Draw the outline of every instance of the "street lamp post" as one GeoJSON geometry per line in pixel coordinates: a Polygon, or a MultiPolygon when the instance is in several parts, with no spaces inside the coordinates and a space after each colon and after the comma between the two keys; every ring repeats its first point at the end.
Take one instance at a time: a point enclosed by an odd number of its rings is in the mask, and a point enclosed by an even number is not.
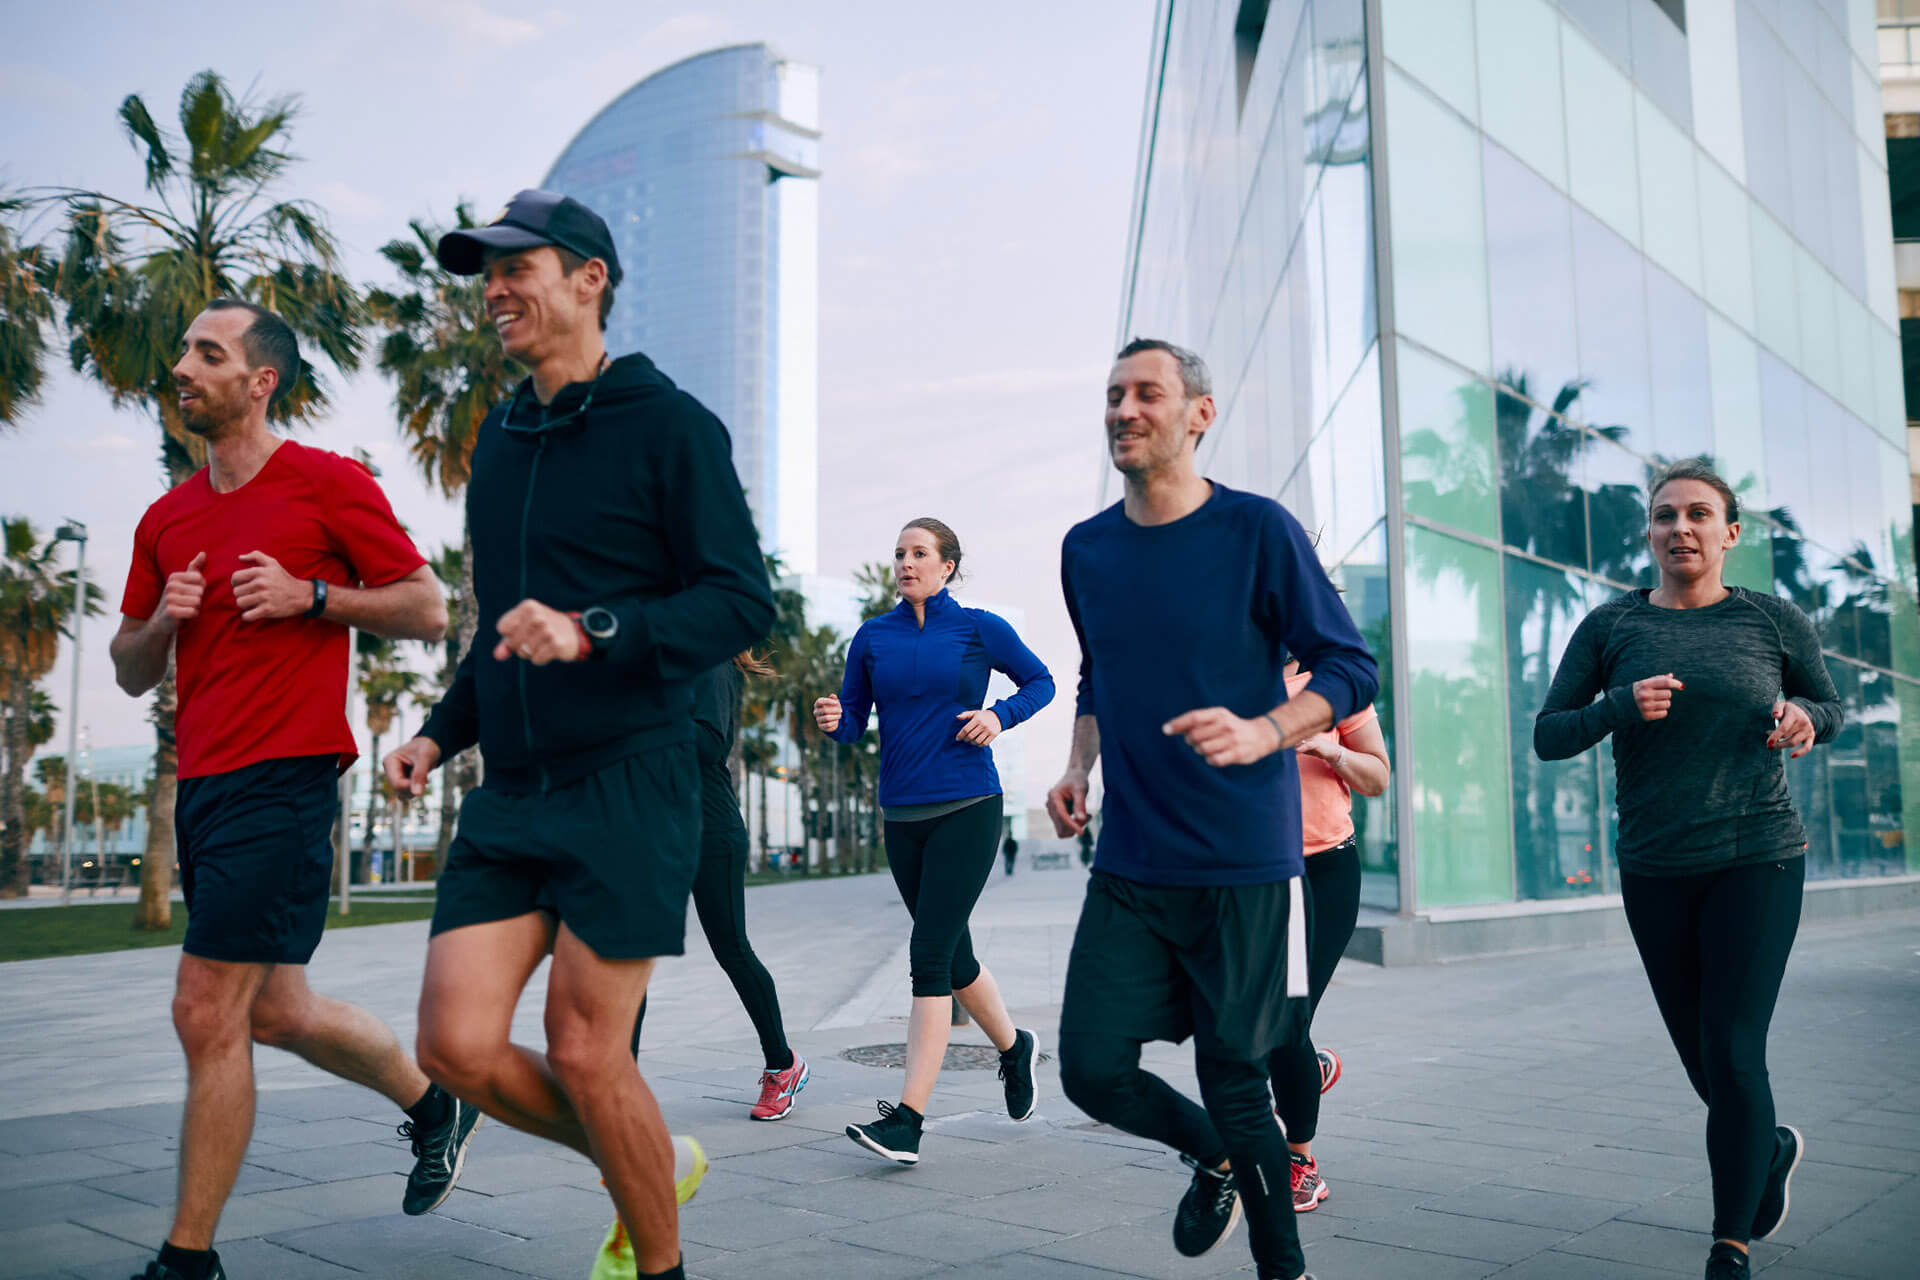
{"type": "Polygon", "coordinates": [[[65,788],[61,851],[61,898],[63,906],[70,901],[71,885],[70,862],[73,839],[73,819],[75,803],[74,781],[78,731],[82,625],[84,613],[84,566],[87,532],[84,523],[71,519],[55,531],[55,541],[74,541],[78,546],[74,589],[72,671],[70,701],[67,709],[69,738],[65,769],[65,788]]]}

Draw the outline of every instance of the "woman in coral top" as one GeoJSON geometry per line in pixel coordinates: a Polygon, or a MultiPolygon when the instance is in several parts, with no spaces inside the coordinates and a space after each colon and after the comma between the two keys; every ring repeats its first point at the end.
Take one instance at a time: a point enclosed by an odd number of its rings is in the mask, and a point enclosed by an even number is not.
{"type": "MultiPolygon", "coordinates": [[[[1351,798],[1353,791],[1369,797],[1384,794],[1390,777],[1387,750],[1374,707],[1369,704],[1327,731],[1297,746],[1307,898],[1311,905],[1308,966],[1310,1006],[1316,1010],[1357,924],[1361,877],[1351,798]]],[[[1290,1147],[1292,1200],[1295,1212],[1311,1212],[1329,1194],[1310,1149],[1318,1121],[1321,1095],[1340,1077],[1341,1065],[1336,1053],[1315,1047],[1310,1037],[1270,1053],[1269,1071],[1278,1113],[1290,1147]]],[[[1290,661],[1284,673],[1289,697],[1306,688],[1312,674],[1290,661]]]]}

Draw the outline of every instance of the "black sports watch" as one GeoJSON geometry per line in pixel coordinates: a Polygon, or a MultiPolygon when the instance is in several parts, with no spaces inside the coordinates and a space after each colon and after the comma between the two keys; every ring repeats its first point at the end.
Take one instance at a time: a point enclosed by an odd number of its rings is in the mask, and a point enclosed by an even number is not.
{"type": "Polygon", "coordinates": [[[320,618],[324,613],[327,605],[328,593],[328,583],[322,579],[316,578],[310,580],[313,591],[313,602],[304,615],[307,618],[320,618]]]}
{"type": "Polygon", "coordinates": [[[617,637],[619,630],[618,618],[611,610],[603,606],[591,606],[580,613],[580,625],[592,643],[594,656],[601,656],[617,637]]]}

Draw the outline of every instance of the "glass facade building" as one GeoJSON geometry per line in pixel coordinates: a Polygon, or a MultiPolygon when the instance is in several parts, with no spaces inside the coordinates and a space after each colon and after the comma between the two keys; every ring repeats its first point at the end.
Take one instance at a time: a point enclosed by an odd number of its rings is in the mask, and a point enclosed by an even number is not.
{"type": "Polygon", "coordinates": [[[795,572],[814,572],[817,550],[819,73],[816,68],[785,60],[763,43],[718,49],[683,60],[640,81],[597,114],[564,149],[542,185],[580,200],[607,219],[625,272],[608,325],[607,345],[615,354],[640,350],[718,415],[731,432],[735,461],[764,541],[795,572]]]}
{"type": "Polygon", "coordinates": [[[1729,578],[1792,599],[1816,621],[1847,713],[1843,735],[1788,766],[1816,879],[1920,873],[1920,632],[1874,4],[1854,0],[1160,0],[1157,16],[1118,332],[1190,344],[1210,361],[1221,418],[1202,446],[1206,475],[1278,499],[1320,536],[1320,552],[1382,664],[1381,713],[1396,769],[1389,796],[1357,803],[1369,905],[1418,913],[1595,897],[1617,892],[1610,747],[1547,764],[1532,753],[1532,724],[1572,628],[1610,595],[1654,581],[1646,539],[1645,483],[1658,460],[1708,453],[1739,490],[1745,522],[1729,578]]]}

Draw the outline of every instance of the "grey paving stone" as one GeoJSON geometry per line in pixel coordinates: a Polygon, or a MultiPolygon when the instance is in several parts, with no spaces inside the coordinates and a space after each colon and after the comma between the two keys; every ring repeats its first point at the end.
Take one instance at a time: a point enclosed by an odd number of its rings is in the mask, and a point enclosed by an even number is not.
{"type": "MultiPolygon", "coordinates": [[[[131,1241],[71,1223],[62,1222],[44,1224],[0,1232],[0,1257],[9,1269],[16,1268],[23,1274],[128,1258],[143,1246],[131,1241]]],[[[159,1236],[155,1235],[145,1248],[157,1249],[159,1236]]]]}
{"type": "MultiPolygon", "coordinates": [[[[473,1253],[494,1247],[503,1239],[498,1233],[437,1214],[411,1218],[397,1213],[383,1217],[330,1223],[274,1234],[268,1242],[375,1276],[392,1276],[404,1261],[407,1280],[417,1277],[459,1277],[459,1264],[473,1253]]],[[[476,1266],[475,1274],[511,1274],[476,1266]]],[[[591,1262],[591,1247],[583,1254],[583,1261],[591,1262]]]]}
{"type": "Polygon", "coordinates": [[[347,1085],[331,1085],[322,1087],[281,1090],[263,1090],[258,1096],[256,1108],[259,1115],[303,1121],[317,1121],[393,1113],[392,1125],[404,1121],[405,1116],[383,1098],[357,1086],[347,1085]]]}
{"type": "Polygon", "coordinates": [[[109,1212],[138,1207],[134,1202],[84,1185],[43,1185],[13,1190],[0,1198],[0,1232],[53,1222],[69,1220],[90,1212],[109,1212]]]}
{"type": "Polygon", "coordinates": [[[1008,1275],[1019,1275],[1015,1265],[1030,1254],[1131,1276],[1151,1277],[1155,1280],[1181,1280],[1186,1277],[1222,1275],[1240,1270],[1252,1264],[1244,1230],[1237,1230],[1210,1254],[1194,1259],[1183,1258],[1174,1250],[1170,1235],[1172,1214],[1064,1238],[1055,1242],[1031,1247],[1027,1252],[1007,1257],[1008,1275]]]}
{"type": "Polygon", "coordinates": [[[550,1186],[492,1197],[470,1193],[452,1196],[434,1215],[527,1239],[569,1231],[604,1228],[613,1216],[612,1203],[604,1189],[591,1191],[570,1186],[550,1186]]]}
{"type": "MultiPolygon", "coordinates": [[[[855,1176],[883,1164],[878,1157],[862,1152],[843,1137],[840,1142],[846,1150],[829,1149],[813,1145],[794,1146],[757,1154],[741,1169],[757,1176],[780,1181],[798,1183],[824,1181],[832,1178],[855,1176]]],[[[732,1168],[732,1161],[716,1161],[717,1166],[732,1168]]]]}
{"type": "Polygon", "coordinates": [[[954,1213],[1037,1228],[1062,1234],[1079,1234],[1126,1222],[1161,1216],[1166,1210],[1165,1204],[1144,1205],[1100,1195],[1084,1188],[1083,1184],[1073,1183],[1016,1192],[961,1203],[953,1208],[954,1213]]]}
{"type": "Polygon", "coordinates": [[[1345,1225],[1338,1233],[1344,1237],[1482,1261],[1511,1264],[1563,1242],[1576,1234],[1570,1229],[1538,1227],[1416,1208],[1401,1214],[1345,1225]]]}
{"type": "Polygon", "coordinates": [[[1132,1164],[1075,1180],[1072,1185],[1087,1193],[1133,1204],[1167,1209],[1175,1205],[1184,1193],[1188,1179],[1187,1172],[1168,1155],[1163,1167],[1150,1167],[1139,1164],[1132,1164]]]}
{"type": "MultiPolygon", "coordinates": [[[[396,1144],[362,1142],[301,1150],[267,1150],[249,1149],[247,1163],[252,1166],[307,1181],[324,1182],[382,1174],[408,1174],[414,1162],[409,1149],[396,1144]]],[[[469,1160],[463,1182],[473,1169],[474,1162],[469,1160]]]]}
{"type": "Polygon", "coordinates": [[[29,1156],[0,1156],[0,1192],[9,1192],[18,1188],[55,1183],[77,1182],[89,1178],[111,1176],[129,1171],[129,1166],[104,1158],[93,1152],[56,1150],[29,1156]]]}
{"type": "Polygon", "coordinates": [[[1413,1160],[1395,1156],[1352,1153],[1340,1157],[1339,1168],[1346,1177],[1363,1182],[1409,1190],[1446,1194],[1486,1179],[1486,1171],[1468,1170],[1430,1160],[1413,1160]]]}
{"type": "Polygon", "coordinates": [[[1704,1156],[1674,1156],[1601,1144],[1592,1144],[1557,1157],[1554,1163],[1571,1167],[1613,1172],[1632,1177],[1684,1183],[1706,1175],[1708,1168],[1704,1156]]]}
{"type": "Polygon", "coordinates": [[[910,1280],[946,1269],[942,1264],[928,1260],[863,1248],[837,1241],[803,1241],[732,1253],[695,1264],[688,1269],[691,1280],[765,1280],[769,1277],[780,1277],[784,1280],[910,1280]]]}
{"type": "Polygon", "coordinates": [[[1661,1179],[1638,1179],[1607,1171],[1587,1169],[1555,1163],[1516,1169],[1487,1178],[1488,1183],[1601,1199],[1617,1198],[1630,1191],[1635,1196],[1650,1199],[1677,1189],[1679,1180],[1661,1179]]]}
{"type": "Polygon", "coordinates": [[[1711,1239],[1706,1228],[1689,1232],[1614,1220],[1583,1233],[1557,1247],[1561,1251],[1622,1263],[1681,1272],[1696,1271],[1703,1267],[1711,1239]]]}
{"type": "Polygon", "coordinates": [[[1645,1267],[1557,1251],[1546,1251],[1495,1273],[1499,1280],[1672,1280],[1678,1273],[1697,1276],[1699,1268],[1685,1274],[1658,1268],[1645,1267]]]}
{"type": "MultiPolygon", "coordinates": [[[[795,1185],[766,1182],[768,1190],[756,1196],[756,1201],[804,1209],[858,1223],[975,1203],[959,1196],[911,1184],[906,1179],[870,1175],[795,1185]]],[[[706,1202],[706,1190],[703,1185],[699,1202],[706,1202]]]]}
{"type": "Polygon", "coordinates": [[[1499,1271],[1500,1264],[1342,1237],[1311,1244],[1306,1251],[1308,1270],[1318,1276],[1335,1278],[1364,1276],[1369,1280],[1478,1280],[1499,1271]]]}
{"type": "MultiPolygon", "coordinates": [[[[146,1170],[176,1167],[180,1148],[176,1139],[153,1138],[146,1141],[90,1149],[89,1154],[135,1170],[146,1170]]],[[[264,1143],[255,1142],[249,1146],[249,1156],[270,1149],[264,1143]]]]}
{"type": "MultiPolygon", "coordinates": [[[[85,1185],[124,1199],[156,1206],[172,1206],[176,1195],[177,1177],[172,1166],[91,1179],[85,1185]]],[[[303,1184],[303,1179],[252,1164],[242,1164],[233,1193],[243,1195],[303,1184]]]]}
{"type": "Polygon", "coordinates": [[[1006,1223],[989,1223],[981,1219],[936,1210],[880,1222],[847,1226],[828,1233],[833,1238],[873,1249],[958,1265],[1042,1245],[1060,1238],[1057,1233],[1006,1223]]]}
{"type": "MultiPolygon", "coordinates": [[[[1381,1186],[1346,1179],[1327,1177],[1329,1193],[1316,1209],[1299,1217],[1303,1224],[1323,1220],[1337,1223],[1393,1216],[1440,1198],[1436,1193],[1381,1186]]],[[[1300,1228],[1305,1234],[1315,1229],[1304,1225],[1300,1228]]],[[[1338,1226],[1327,1229],[1337,1234],[1338,1226]]],[[[1329,1167],[1323,1163],[1323,1176],[1329,1167]]]]}
{"type": "MultiPolygon", "coordinates": [[[[240,1196],[229,1201],[222,1213],[216,1233],[215,1244],[271,1234],[314,1224],[323,1220],[319,1216],[285,1206],[254,1203],[250,1197],[240,1196]]],[[[74,1221],[98,1231],[138,1245],[157,1244],[172,1226],[173,1206],[150,1206],[124,1202],[124,1208],[95,1209],[72,1216],[74,1221]]]]}
{"type": "Polygon", "coordinates": [[[824,1234],[836,1229],[857,1226],[852,1219],[791,1206],[774,1204],[756,1204],[750,1212],[742,1212],[739,1205],[727,1202],[703,1206],[697,1199],[680,1211],[681,1238],[719,1249],[734,1251],[758,1248],[824,1234]]]}
{"type": "Polygon", "coordinates": [[[1434,1211],[1545,1228],[1564,1229],[1570,1234],[1590,1229],[1635,1208],[1627,1202],[1483,1184],[1449,1196],[1427,1201],[1425,1207],[1434,1211]]]}
{"type": "MultiPolygon", "coordinates": [[[[343,1117],[313,1122],[293,1121],[270,1127],[256,1126],[255,1137],[280,1150],[305,1150],[367,1142],[388,1142],[403,1152],[409,1148],[397,1137],[393,1125],[375,1123],[355,1117],[343,1117]]],[[[491,1126],[475,1140],[486,1141],[491,1137],[491,1126]]]]}
{"type": "MultiPolygon", "coordinates": [[[[291,1209],[325,1220],[380,1217],[400,1211],[405,1189],[405,1177],[387,1173],[313,1183],[237,1198],[231,1203],[247,1203],[291,1209]]],[[[440,1211],[470,1200],[485,1202],[485,1198],[457,1188],[440,1211]]]]}
{"type": "MultiPolygon", "coordinates": [[[[966,1265],[963,1274],[975,1280],[1111,1280],[1116,1273],[1110,1269],[1088,1267],[1028,1252],[973,1262],[966,1265]]],[[[962,1274],[961,1268],[954,1268],[951,1274],[962,1274]]]]}
{"type": "MultiPolygon", "coordinates": [[[[315,1257],[279,1247],[261,1239],[222,1242],[217,1249],[224,1269],[231,1276],[246,1280],[351,1280],[357,1273],[315,1257]]],[[[123,1260],[75,1269],[74,1274],[84,1280],[128,1280],[129,1274],[138,1274],[157,1251],[157,1245],[136,1256],[138,1261],[123,1260]]]]}
{"type": "Polygon", "coordinates": [[[40,1116],[0,1121],[0,1154],[23,1156],[110,1146],[148,1139],[153,1135],[144,1130],[103,1120],[88,1114],[40,1116]]]}
{"type": "MultiPolygon", "coordinates": [[[[1037,1169],[1002,1160],[953,1157],[926,1161],[911,1167],[881,1165],[877,1173],[870,1172],[870,1176],[900,1180],[911,1186],[961,1195],[983,1197],[1015,1190],[1053,1184],[1062,1180],[1064,1176],[1054,1171],[1037,1169]]],[[[1176,1189],[1174,1199],[1181,1193],[1176,1189]]]]}

